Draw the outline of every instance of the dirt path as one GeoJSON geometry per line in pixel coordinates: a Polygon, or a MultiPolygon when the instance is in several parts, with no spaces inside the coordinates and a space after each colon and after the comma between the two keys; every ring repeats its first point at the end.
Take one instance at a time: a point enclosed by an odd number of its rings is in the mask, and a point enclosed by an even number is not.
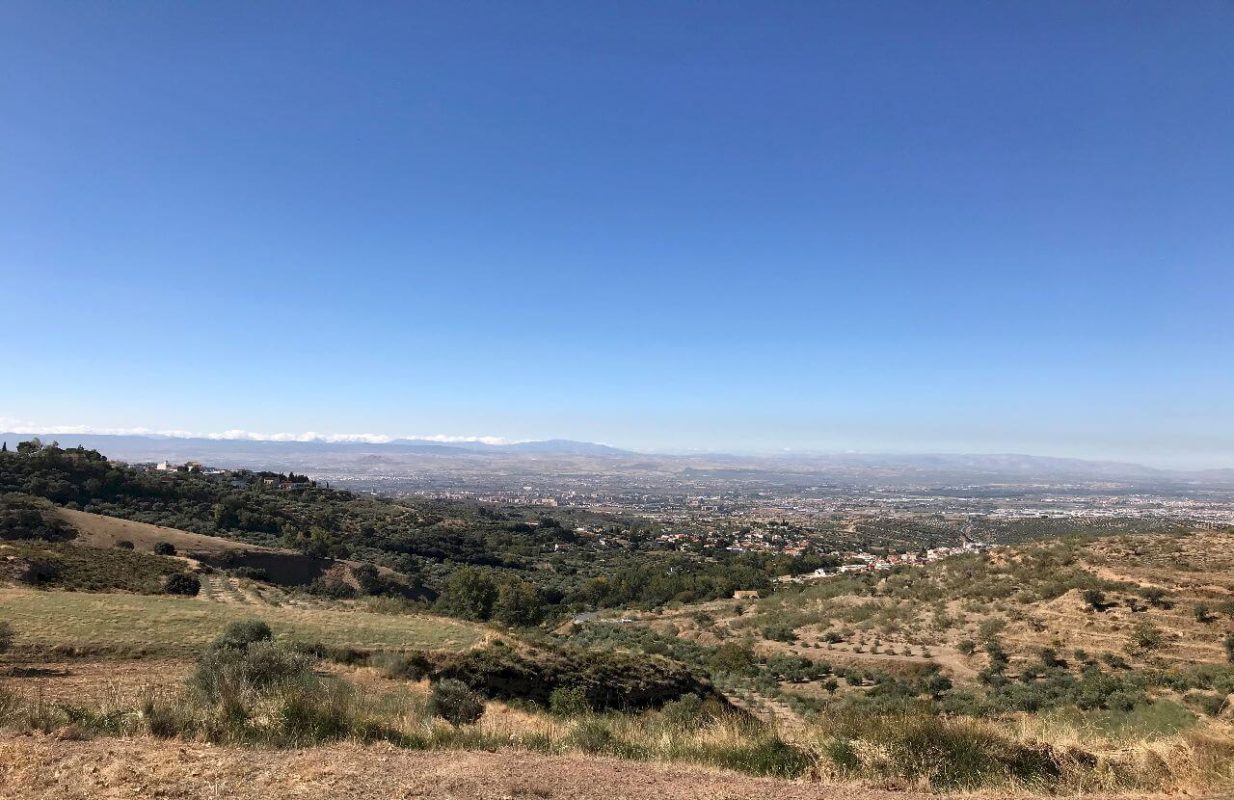
{"type": "Polygon", "coordinates": [[[150,739],[100,739],[89,741],[60,741],[48,736],[0,736],[0,798],[7,800],[118,800],[122,798],[201,798],[205,800],[269,800],[276,797],[303,800],[386,800],[390,798],[440,798],[444,800],[581,800],[588,797],[615,800],[732,800],[773,797],[782,800],[921,800],[929,795],[760,779],[700,768],[655,765],[600,758],[548,756],[514,752],[409,752],[386,747],[335,746],[299,751],[252,750],[150,739]]]}

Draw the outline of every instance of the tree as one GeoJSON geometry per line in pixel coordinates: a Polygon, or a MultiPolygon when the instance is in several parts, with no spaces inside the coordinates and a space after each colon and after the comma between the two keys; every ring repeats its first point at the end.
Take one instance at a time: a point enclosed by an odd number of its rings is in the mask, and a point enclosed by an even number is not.
{"type": "Polygon", "coordinates": [[[513,627],[529,627],[537,625],[543,620],[545,613],[545,604],[541,593],[538,588],[524,580],[512,580],[504,583],[499,587],[498,596],[493,608],[492,618],[505,625],[513,627]]]}
{"type": "Polygon", "coordinates": [[[439,610],[449,615],[471,620],[484,621],[490,619],[499,593],[498,586],[487,571],[468,566],[456,570],[449,578],[437,603],[439,610]]]}
{"type": "Polygon", "coordinates": [[[19,442],[17,446],[17,453],[21,455],[29,455],[37,453],[43,449],[43,445],[41,441],[37,436],[30,440],[23,442],[19,442]]]}

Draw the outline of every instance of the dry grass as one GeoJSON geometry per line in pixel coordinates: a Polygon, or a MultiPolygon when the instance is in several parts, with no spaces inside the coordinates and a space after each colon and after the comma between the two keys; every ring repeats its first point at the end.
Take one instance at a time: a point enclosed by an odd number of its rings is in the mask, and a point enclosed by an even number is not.
{"type": "MultiPolygon", "coordinates": [[[[227,623],[255,616],[255,610],[244,606],[159,595],[93,594],[0,587],[0,610],[16,631],[17,646],[26,651],[77,653],[154,654],[186,654],[195,652],[214,638],[227,623]]],[[[336,608],[281,608],[265,615],[277,635],[333,646],[396,650],[413,649],[464,649],[482,641],[487,633],[483,628],[463,622],[432,616],[386,615],[336,608]]]]}
{"type": "Polygon", "coordinates": [[[57,513],[78,531],[77,543],[92,547],[106,548],[115,547],[119,541],[130,541],[138,551],[151,552],[156,543],[167,542],[175,546],[178,551],[205,553],[220,553],[226,551],[275,551],[222,538],[187,532],[171,528],[62,508],[58,508],[57,513]]]}

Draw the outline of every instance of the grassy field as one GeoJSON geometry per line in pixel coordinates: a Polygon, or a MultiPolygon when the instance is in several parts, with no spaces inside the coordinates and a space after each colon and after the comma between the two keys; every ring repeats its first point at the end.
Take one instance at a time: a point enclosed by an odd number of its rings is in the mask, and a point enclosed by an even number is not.
{"type": "Polygon", "coordinates": [[[205,602],[191,598],[118,594],[95,594],[0,587],[0,617],[9,621],[15,629],[17,646],[23,650],[129,654],[190,654],[212,640],[228,622],[262,615],[278,635],[334,646],[395,650],[408,649],[465,649],[483,640],[485,629],[454,620],[425,616],[375,614],[357,610],[284,608],[263,610],[236,604],[205,602]]]}
{"type": "Polygon", "coordinates": [[[61,508],[56,512],[78,531],[77,543],[93,547],[104,548],[114,547],[120,541],[130,541],[138,551],[150,552],[156,543],[165,542],[172,544],[179,551],[207,553],[217,553],[229,551],[271,550],[222,538],[192,533],[166,527],[61,508]]]}

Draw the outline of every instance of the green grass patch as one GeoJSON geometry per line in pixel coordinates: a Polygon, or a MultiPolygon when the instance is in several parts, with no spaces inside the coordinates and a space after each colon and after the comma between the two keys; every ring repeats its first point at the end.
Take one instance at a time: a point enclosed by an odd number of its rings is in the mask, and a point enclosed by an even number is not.
{"type": "MultiPolygon", "coordinates": [[[[199,652],[226,624],[260,614],[254,607],[159,595],[99,594],[0,588],[0,610],[15,630],[17,648],[65,653],[188,654],[199,652]]],[[[308,609],[280,608],[270,621],[276,636],[322,643],[327,646],[393,650],[462,650],[482,640],[483,628],[439,617],[402,615],[394,616],[339,609],[308,609]]]]}

